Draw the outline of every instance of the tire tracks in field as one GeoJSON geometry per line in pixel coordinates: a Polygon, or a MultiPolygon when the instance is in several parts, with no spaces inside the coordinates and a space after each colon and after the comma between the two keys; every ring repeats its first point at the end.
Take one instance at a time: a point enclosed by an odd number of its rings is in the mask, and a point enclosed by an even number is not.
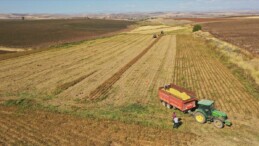
{"type": "MultiPolygon", "coordinates": [[[[87,88],[92,85],[84,79],[94,79],[98,79],[97,75],[98,76],[105,73],[107,75],[109,75],[110,69],[108,72],[104,70],[108,69],[107,68],[107,63],[108,64],[110,65],[111,63],[115,65],[113,60],[115,56],[120,56],[121,53],[124,57],[127,53],[131,53],[133,51],[129,51],[133,46],[141,42],[142,41],[146,42],[148,39],[145,37],[141,37],[138,39],[134,39],[134,41],[131,41],[131,43],[124,44],[125,48],[121,47],[123,50],[120,49],[119,51],[115,50],[116,51],[111,51],[110,53],[105,55],[105,57],[100,57],[100,59],[94,59],[98,61],[94,62],[91,62],[92,67],[89,69],[86,74],[90,74],[89,76],[89,78],[87,77],[82,79],[77,78],[73,79],[75,81],[69,81],[65,82],[61,85],[60,85],[54,90],[52,91],[56,92],[57,90],[57,92],[61,91],[61,90],[57,89],[61,86],[62,86],[62,93],[60,93],[60,96],[67,96],[68,94],[74,96],[74,95],[77,96],[83,94],[83,91],[79,89],[87,90],[83,87],[84,84],[88,86],[87,88]],[[67,83],[76,81],[76,84],[71,85],[69,88],[67,83]],[[96,71],[92,74],[90,73],[91,69],[92,68],[96,71]],[[73,94],[71,90],[74,90],[72,89],[76,89],[73,94]],[[104,65],[105,63],[106,65],[105,67],[100,67],[104,65]],[[67,88],[63,86],[63,85],[67,86],[67,88]]],[[[94,88],[89,90],[90,91],[92,91],[98,85],[92,87],[94,88]]],[[[86,75],[82,75],[78,74],[80,75],[73,75],[75,76],[84,76],[86,75]]],[[[117,59],[121,60],[123,59],[118,59],[123,57],[117,57],[116,57],[117,59]]],[[[136,47],[140,49],[144,47],[141,45],[142,47],[136,47]]],[[[90,93],[88,93],[81,97],[84,97],[90,93]]],[[[114,72],[118,71],[114,69],[114,71],[112,72],[114,72]]],[[[132,55],[133,57],[136,55],[132,55]]],[[[118,69],[121,67],[117,67],[118,69]]],[[[127,61],[126,59],[124,62],[127,61]]],[[[142,50],[138,51],[139,52],[142,50]]],[[[87,64],[88,65],[91,63],[87,64]]]]}
{"type": "Polygon", "coordinates": [[[99,97],[105,93],[106,93],[111,89],[112,85],[118,81],[123,74],[134,64],[140,59],[162,38],[162,36],[160,36],[146,48],[138,55],[134,58],[118,71],[112,76],[105,81],[99,86],[96,89],[91,92],[90,93],[88,97],[85,98],[87,99],[91,99],[91,100],[99,98],[99,97]]]}
{"type": "MultiPolygon", "coordinates": [[[[105,43],[98,43],[96,44],[95,47],[88,45],[80,47],[82,49],[72,49],[68,51],[62,53],[55,56],[55,55],[50,56],[47,58],[44,56],[42,56],[42,58],[36,60],[36,63],[34,62],[32,63],[32,61],[27,64],[22,65],[14,67],[10,69],[5,69],[8,70],[12,70],[16,68],[20,68],[23,66],[27,66],[31,64],[36,64],[38,63],[42,64],[41,62],[48,60],[55,61],[57,61],[54,59],[61,58],[66,58],[66,60],[76,58],[76,64],[79,62],[77,61],[82,61],[82,59],[77,59],[77,58],[81,58],[77,56],[79,51],[82,55],[83,49],[83,48],[87,48],[90,50],[94,51],[94,53],[86,56],[86,58],[91,58],[95,56],[99,53],[98,50],[98,49],[96,46],[102,45],[106,45],[104,44],[108,42],[103,42],[105,43]],[[75,52],[76,50],[76,53],[72,53],[75,52]],[[69,59],[68,57],[69,55],[69,59]]],[[[43,74],[47,74],[50,72],[45,72],[50,70],[53,71],[58,70],[59,68],[57,67],[63,67],[65,68],[71,66],[72,63],[75,63],[70,61],[66,63],[62,62],[54,64],[54,66],[51,65],[36,71],[37,72],[33,72],[22,78],[21,77],[15,80],[20,80],[26,78],[27,78],[33,75],[34,76],[38,76],[43,74]],[[54,67],[54,70],[53,69],[54,67]]],[[[111,43],[109,47],[105,47],[107,48],[106,50],[112,46],[112,47],[116,47],[120,45],[111,43]]],[[[19,75],[19,71],[18,74],[12,74],[8,76],[4,76],[4,79],[5,78],[19,75]]],[[[3,77],[0,77],[0,81],[3,78],[3,77]]],[[[1,70],[2,68],[2,66],[1,68],[0,71],[4,71],[5,70],[1,70]]],[[[122,38],[125,39],[127,38],[122,38]]],[[[85,59],[84,57],[83,59],[85,59]]]]}
{"type": "MultiPolygon", "coordinates": [[[[166,45],[166,50],[163,56],[165,57],[161,60],[161,61],[157,71],[156,71],[155,75],[152,80],[153,83],[152,84],[150,88],[150,91],[152,91],[148,96],[148,97],[152,96],[157,94],[154,94],[158,91],[153,89],[155,89],[155,88],[160,75],[160,71],[163,70],[164,66],[165,68],[165,63],[167,59],[170,56],[166,55],[169,53],[169,50],[172,45],[173,42],[176,45],[176,39],[175,36],[170,36],[170,40],[167,46],[166,45]],[[175,41],[172,42],[172,40],[173,40],[175,41]]],[[[174,45],[173,49],[176,49],[176,46],[175,47],[174,45]]]]}
{"type": "Polygon", "coordinates": [[[97,70],[95,70],[86,75],[84,75],[76,79],[69,82],[67,82],[57,87],[57,88],[58,89],[54,90],[58,92],[54,93],[56,95],[61,94],[59,93],[63,93],[61,92],[75,85],[83,80],[97,72],[97,70]]]}
{"type": "MultiPolygon", "coordinates": [[[[60,57],[67,54],[69,55],[70,54],[76,50],[80,50],[80,48],[76,48],[81,45],[74,45],[76,46],[69,47],[70,51],[66,51],[66,53],[65,53],[59,49],[52,48],[54,49],[52,50],[44,51],[33,54],[29,54],[28,56],[21,56],[20,59],[14,58],[7,61],[8,60],[0,61],[1,62],[8,62],[1,66],[1,67],[0,71],[11,70],[22,67],[22,66],[26,66],[32,63],[32,61],[35,56],[35,55],[39,55],[44,58],[40,58],[36,61],[41,61],[52,58],[56,57],[60,57]],[[50,57],[49,53],[47,56],[46,53],[46,52],[50,52],[49,51],[53,53],[50,57]],[[26,59],[22,62],[21,63],[21,59],[26,59]],[[15,60],[15,61],[12,60],[16,59],[15,60]]],[[[110,41],[117,39],[118,38],[112,37],[106,40],[103,40],[96,44],[96,41],[94,45],[92,44],[81,44],[88,47],[91,48],[96,45],[101,45],[105,44],[110,41]]],[[[91,42],[90,40],[89,42],[91,42]]],[[[35,59],[34,61],[35,62],[35,59]]]]}

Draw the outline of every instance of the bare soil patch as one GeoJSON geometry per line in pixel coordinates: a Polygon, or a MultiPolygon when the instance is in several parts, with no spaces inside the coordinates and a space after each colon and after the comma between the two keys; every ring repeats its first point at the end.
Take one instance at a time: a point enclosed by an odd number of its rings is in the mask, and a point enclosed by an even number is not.
{"type": "Polygon", "coordinates": [[[0,50],[0,54],[13,53],[15,52],[6,51],[0,50]]]}
{"type": "Polygon", "coordinates": [[[20,48],[44,48],[53,45],[84,40],[92,38],[96,38],[98,36],[128,28],[128,25],[135,23],[129,21],[109,20],[87,19],[73,19],[69,20],[65,19],[60,20],[24,20],[26,21],[18,20],[0,20],[0,45],[2,46],[20,48]]]}
{"type": "Polygon", "coordinates": [[[259,44],[258,40],[259,36],[259,19],[240,19],[238,20],[227,21],[203,24],[203,30],[208,31],[216,37],[225,41],[229,42],[242,48],[244,48],[257,55],[259,54],[259,44]]]}

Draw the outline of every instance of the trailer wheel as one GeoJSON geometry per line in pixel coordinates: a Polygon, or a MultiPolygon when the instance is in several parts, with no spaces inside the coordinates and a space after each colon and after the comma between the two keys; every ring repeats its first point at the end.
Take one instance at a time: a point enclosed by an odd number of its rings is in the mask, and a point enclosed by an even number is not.
{"type": "Polygon", "coordinates": [[[214,123],[213,121],[215,127],[219,128],[223,128],[224,126],[223,122],[222,121],[218,119],[214,119],[214,123]]]}
{"type": "Polygon", "coordinates": [[[172,106],[171,105],[167,103],[166,107],[169,109],[171,109],[172,106]]]}
{"type": "Polygon", "coordinates": [[[164,101],[162,101],[162,105],[165,106],[166,106],[166,102],[164,101]]]}
{"type": "Polygon", "coordinates": [[[205,118],[204,114],[203,114],[200,112],[196,112],[194,115],[195,119],[197,122],[202,124],[206,122],[206,118],[205,118]]]}

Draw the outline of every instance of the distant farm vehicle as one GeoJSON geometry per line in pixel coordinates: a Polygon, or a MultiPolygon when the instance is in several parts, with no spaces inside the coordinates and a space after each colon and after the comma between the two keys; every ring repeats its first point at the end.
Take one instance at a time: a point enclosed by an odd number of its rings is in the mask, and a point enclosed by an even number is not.
{"type": "Polygon", "coordinates": [[[161,34],[162,35],[164,35],[164,31],[162,29],[161,34]]]}
{"type": "Polygon", "coordinates": [[[157,38],[157,34],[153,34],[153,38],[157,38]]]}
{"type": "Polygon", "coordinates": [[[171,85],[167,85],[164,87],[160,87],[159,90],[159,95],[161,103],[166,107],[170,109],[173,108],[173,109],[177,109],[185,113],[189,113],[192,114],[197,122],[203,124],[207,122],[213,122],[215,127],[219,128],[223,128],[225,126],[223,125],[231,126],[232,123],[228,120],[227,121],[227,116],[225,113],[218,110],[214,108],[214,101],[204,99],[199,101],[196,97],[194,92],[188,90],[173,84],[169,84],[171,85]]]}

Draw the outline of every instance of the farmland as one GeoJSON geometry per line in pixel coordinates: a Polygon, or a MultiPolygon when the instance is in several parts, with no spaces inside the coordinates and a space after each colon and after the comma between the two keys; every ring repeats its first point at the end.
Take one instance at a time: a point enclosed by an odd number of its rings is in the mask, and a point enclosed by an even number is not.
{"type": "Polygon", "coordinates": [[[0,107],[0,118],[1,116],[0,125],[0,145],[7,143],[14,145],[87,145],[123,145],[127,144],[138,145],[162,145],[171,144],[182,145],[191,144],[200,137],[196,135],[188,133],[177,133],[170,130],[162,130],[154,128],[144,127],[132,124],[125,124],[120,122],[105,120],[96,120],[77,118],[68,115],[56,114],[52,114],[45,112],[26,112],[15,115],[16,111],[14,108],[6,108],[0,107]],[[182,140],[174,140],[179,138],[180,136],[182,140]]]}
{"type": "Polygon", "coordinates": [[[220,60],[213,49],[202,39],[193,37],[190,27],[171,27],[162,25],[160,26],[145,26],[135,29],[128,33],[119,34],[115,36],[86,41],[79,44],[58,48],[6,60],[0,61],[0,101],[4,106],[0,106],[1,110],[0,115],[2,117],[0,131],[6,134],[0,135],[0,144],[45,145],[67,145],[71,144],[82,145],[86,143],[90,145],[122,145],[126,144],[139,145],[223,145],[255,145],[259,143],[258,136],[259,100],[250,93],[242,83],[220,60]],[[162,106],[157,96],[157,88],[171,82],[196,92],[198,99],[213,99],[216,103],[216,107],[228,114],[234,126],[216,130],[211,124],[200,125],[191,117],[178,111],[175,112],[182,118],[183,124],[177,131],[172,129],[171,118],[172,110],[167,109],[162,106]],[[151,37],[153,33],[159,33],[163,29],[166,34],[155,39],[151,37]],[[5,106],[17,105],[17,107],[7,107],[5,106]],[[23,139],[18,135],[24,133],[23,139]],[[101,138],[95,138],[99,134],[101,138]]]}
{"type": "Polygon", "coordinates": [[[131,33],[144,34],[160,33],[161,30],[165,31],[170,32],[177,30],[183,29],[184,28],[180,26],[178,27],[172,27],[165,25],[156,25],[158,26],[154,25],[156,26],[143,26],[135,29],[127,33],[131,33]]]}
{"type": "Polygon", "coordinates": [[[8,51],[4,51],[0,50],[0,54],[10,53],[8,51]]]}
{"type": "Polygon", "coordinates": [[[204,28],[204,30],[208,31],[215,36],[223,40],[231,43],[238,46],[246,49],[256,55],[258,55],[259,53],[259,44],[257,40],[259,36],[259,27],[258,22],[259,24],[259,19],[255,18],[249,18],[251,19],[244,18],[242,19],[238,19],[230,21],[218,22],[203,24],[204,28]]]}
{"type": "Polygon", "coordinates": [[[186,37],[178,40],[179,47],[184,49],[177,51],[180,53],[176,56],[179,57],[179,61],[176,60],[176,64],[175,70],[180,72],[176,72],[177,77],[175,78],[175,82],[181,85],[191,89],[197,93],[199,97],[209,98],[217,101],[217,106],[230,114],[234,114],[238,112],[247,115],[252,114],[250,115],[258,116],[258,112],[257,108],[258,104],[258,100],[247,93],[244,87],[240,83],[230,72],[226,67],[222,65],[219,61],[214,58],[211,59],[214,53],[206,49],[206,45],[200,41],[186,37]],[[238,106],[239,101],[245,98],[245,102],[251,102],[246,105],[250,107],[244,107],[243,108],[244,104],[238,106]],[[183,41],[189,39],[190,44],[184,44],[183,41]],[[177,69],[181,67],[183,69],[177,69]]]}
{"type": "Polygon", "coordinates": [[[176,20],[185,20],[197,23],[210,22],[214,22],[223,21],[230,20],[226,18],[173,18],[176,20]]]}
{"type": "Polygon", "coordinates": [[[0,20],[0,46],[20,48],[45,48],[54,45],[84,40],[100,36],[125,29],[126,29],[128,25],[135,23],[133,22],[114,20],[108,20],[86,19],[62,19],[58,20],[0,20]]]}

